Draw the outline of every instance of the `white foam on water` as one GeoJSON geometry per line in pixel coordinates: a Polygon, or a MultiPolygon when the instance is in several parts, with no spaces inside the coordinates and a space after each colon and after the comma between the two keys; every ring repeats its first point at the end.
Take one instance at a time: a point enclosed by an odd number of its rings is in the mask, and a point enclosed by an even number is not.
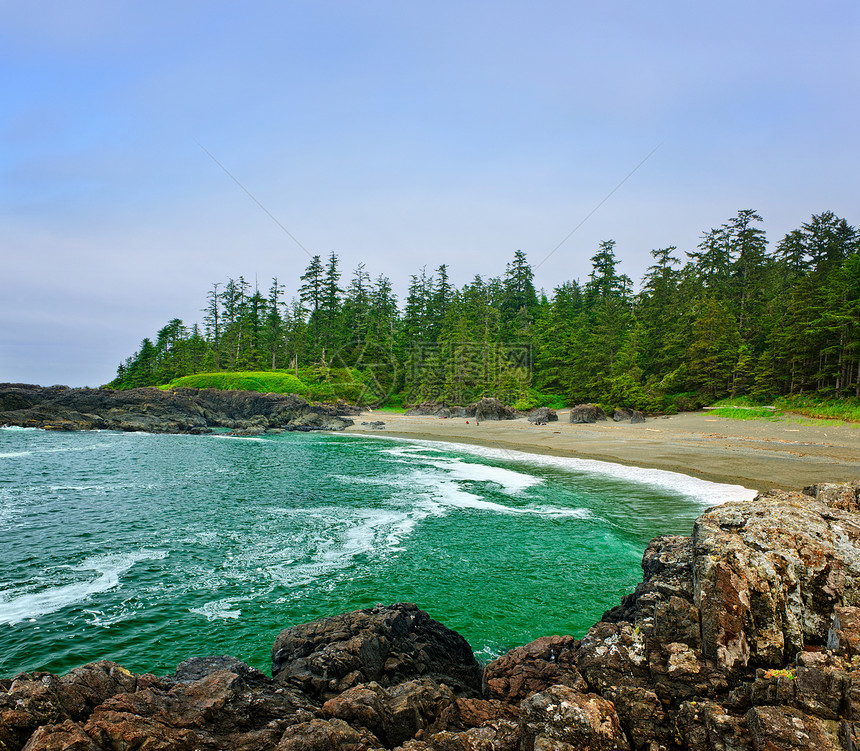
{"type": "MultiPolygon", "coordinates": [[[[426,452],[442,453],[442,450],[429,446],[397,446],[399,447],[382,450],[385,453],[394,456],[406,456],[411,457],[422,454],[426,452]]],[[[372,438],[380,437],[382,436],[369,436],[372,438]]]]}
{"type": "MultiPolygon", "coordinates": [[[[757,491],[738,485],[711,482],[680,473],[664,470],[643,468],[596,460],[552,456],[505,449],[446,442],[451,450],[497,461],[514,461],[528,465],[550,467],[568,472],[601,475],[626,481],[659,488],[681,494],[705,506],[719,505],[728,501],[749,500],[756,496],[757,491]]],[[[421,439],[363,435],[362,437],[406,443],[424,447],[432,447],[432,442],[421,439]]]]}
{"type": "Polygon", "coordinates": [[[427,458],[425,463],[434,469],[415,468],[415,462],[406,462],[412,469],[402,476],[354,477],[339,475],[333,477],[347,484],[366,484],[396,488],[402,493],[420,493],[419,506],[431,515],[439,516],[451,509],[469,509],[516,515],[530,514],[553,517],[587,518],[591,514],[590,510],[579,508],[574,509],[550,506],[540,506],[512,507],[485,499],[479,495],[464,489],[461,484],[465,481],[492,482],[511,494],[516,495],[526,488],[543,483],[543,479],[510,470],[479,464],[471,464],[458,459],[440,460],[427,458]]]}
{"type": "Polygon", "coordinates": [[[142,551],[128,553],[103,555],[90,558],[71,569],[78,572],[95,571],[100,574],[97,578],[52,588],[39,592],[28,593],[10,597],[8,592],[0,592],[0,624],[12,625],[28,619],[35,619],[114,588],[119,584],[121,575],[130,569],[137,562],[150,559],[159,560],[167,557],[167,551],[142,551]]]}
{"type": "MultiPolygon", "coordinates": [[[[275,563],[269,562],[265,568],[266,575],[282,586],[293,588],[309,585],[348,567],[361,555],[380,556],[397,550],[402,540],[410,534],[419,520],[427,516],[427,512],[420,509],[364,509],[309,509],[297,510],[310,524],[310,529],[304,534],[301,547],[291,534],[280,540],[274,540],[278,554],[283,555],[289,550],[290,559],[275,563]],[[310,562],[295,564],[295,558],[309,558],[310,562]]],[[[255,566],[259,566],[260,549],[252,549],[247,554],[255,566]]]]}
{"type": "Polygon", "coordinates": [[[9,425],[0,425],[0,430],[10,431],[35,431],[40,430],[39,428],[29,427],[25,427],[9,425]]]}
{"type": "Polygon", "coordinates": [[[231,609],[234,604],[238,601],[236,598],[226,598],[221,600],[211,601],[206,603],[199,608],[188,608],[189,612],[206,617],[208,621],[232,619],[238,619],[241,615],[241,609],[231,609]]]}
{"type": "Polygon", "coordinates": [[[426,461],[431,466],[444,470],[451,479],[479,482],[492,482],[502,487],[506,493],[517,494],[530,487],[544,483],[542,478],[499,467],[465,462],[459,459],[447,459],[435,460],[426,461]]]}
{"type": "Polygon", "coordinates": [[[212,434],[208,437],[214,438],[231,440],[242,441],[246,441],[266,443],[272,443],[268,440],[257,436],[244,436],[221,434],[212,434]]]}
{"type": "Polygon", "coordinates": [[[10,452],[6,452],[0,453],[0,458],[14,458],[32,455],[33,451],[26,450],[24,451],[10,452]]]}

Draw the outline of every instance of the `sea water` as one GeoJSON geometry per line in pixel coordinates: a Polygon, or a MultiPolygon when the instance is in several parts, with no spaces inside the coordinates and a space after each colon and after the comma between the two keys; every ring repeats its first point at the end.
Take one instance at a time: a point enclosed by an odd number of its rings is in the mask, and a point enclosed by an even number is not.
{"type": "Polygon", "coordinates": [[[95,659],[111,659],[134,671],[166,674],[190,656],[229,654],[267,671],[271,646],[279,631],[287,626],[378,603],[413,602],[464,636],[484,661],[544,634],[581,634],[641,580],[640,558],[649,540],[660,534],[689,534],[694,519],[707,506],[754,495],[742,487],[709,483],[674,473],[471,446],[338,434],[288,433],[247,438],[107,432],[66,433],[0,428],[0,677],[37,669],[61,672],[95,659]]]}

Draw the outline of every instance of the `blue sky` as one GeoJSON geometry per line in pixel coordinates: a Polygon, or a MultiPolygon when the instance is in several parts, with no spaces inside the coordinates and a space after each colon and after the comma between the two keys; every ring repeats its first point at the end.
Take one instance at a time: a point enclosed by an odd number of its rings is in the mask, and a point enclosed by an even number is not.
{"type": "Polygon", "coordinates": [[[312,253],[339,253],[346,277],[362,261],[373,275],[386,272],[402,297],[410,274],[447,262],[458,285],[478,274],[498,275],[518,248],[536,265],[655,147],[660,147],[536,272],[536,282],[548,290],[565,280],[586,277],[600,240],[615,239],[622,270],[638,281],[650,261],[649,250],[671,244],[692,251],[703,232],[748,207],[760,211],[771,244],[818,212],[830,210],[858,225],[860,77],[860,6],[855,2],[611,2],[298,2],[0,2],[0,380],[96,386],[113,378],[117,364],[173,316],[195,323],[211,283],[243,275],[265,287],[275,274],[293,291],[309,257],[200,148],[205,147],[312,253]]]}

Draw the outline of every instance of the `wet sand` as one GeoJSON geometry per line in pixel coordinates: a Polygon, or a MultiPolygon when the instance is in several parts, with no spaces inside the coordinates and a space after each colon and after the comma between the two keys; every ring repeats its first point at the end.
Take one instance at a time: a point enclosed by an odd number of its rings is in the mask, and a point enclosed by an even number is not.
{"type": "Polygon", "coordinates": [[[586,425],[568,423],[567,411],[559,411],[559,421],[542,425],[529,424],[525,418],[495,422],[462,418],[410,417],[400,414],[367,411],[346,432],[476,444],[503,449],[614,462],[629,465],[680,472],[710,481],[737,484],[758,490],[773,488],[796,489],[819,482],[841,482],[860,479],[860,424],[787,418],[778,421],[758,420],[743,421],[717,417],[706,412],[686,413],[674,416],[650,418],[643,424],[604,422],[586,425]],[[374,420],[385,421],[385,430],[373,430],[359,423],[374,420]]]}

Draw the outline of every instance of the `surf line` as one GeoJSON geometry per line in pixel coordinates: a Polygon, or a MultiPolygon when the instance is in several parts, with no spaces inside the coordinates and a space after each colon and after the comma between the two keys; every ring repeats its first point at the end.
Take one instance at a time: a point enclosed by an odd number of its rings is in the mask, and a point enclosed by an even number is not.
{"type": "Polygon", "coordinates": [[[420,439],[397,436],[375,435],[364,433],[337,433],[338,438],[367,438],[383,441],[405,443],[437,451],[441,450],[481,457],[495,461],[510,461],[526,465],[550,467],[572,473],[585,473],[657,488],[667,491],[679,493],[707,506],[721,505],[728,501],[751,500],[758,494],[756,490],[737,485],[712,482],[674,471],[639,467],[593,459],[557,456],[520,450],[495,448],[474,444],[431,439],[420,439]]]}

